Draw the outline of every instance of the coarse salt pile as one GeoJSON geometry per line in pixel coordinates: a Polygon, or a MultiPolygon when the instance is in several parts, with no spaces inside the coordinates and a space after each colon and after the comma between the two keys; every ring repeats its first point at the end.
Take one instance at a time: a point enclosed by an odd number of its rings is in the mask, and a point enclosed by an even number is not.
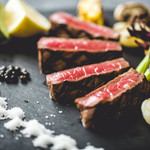
{"type": "MultiPolygon", "coordinates": [[[[69,136],[63,134],[57,135],[53,135],[54,131],[45,128],[45,126],[40,123],[35,119],[27,121],[24,121],[25,115],[24,111],[20,108],[19,107],[15,107],[10,109],[7,109],[7,105],[6,98],[2,97],[0,97],[0,120],[11,119],[3,125],[5,126],[4,127],[11,131],[14,131],[19,130],[23,135],[25,137],[29,138],[34,136],[35,137],[32,142],[33,142],[34,147],[46,148],[51,145],[51,150],[58,150],[62,149],[69,150],[80,150],[77,148],[77,144],[75,140],[69,136]],[[20,130],[20,127],[22,127],[25,129],[20,130]]],[[[105,150],[102,148],[96,148],[93,146],[89,145],[82,149],[83,150],[105,150]]]]}

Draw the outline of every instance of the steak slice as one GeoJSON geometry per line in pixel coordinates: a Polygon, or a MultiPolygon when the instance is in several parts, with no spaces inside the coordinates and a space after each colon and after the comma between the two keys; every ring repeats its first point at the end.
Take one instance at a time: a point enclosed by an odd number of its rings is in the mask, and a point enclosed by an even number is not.
{"type": "Polygon", "coordinates": [[[50,93],[50,97],[51,95],[52,99],[63,103],[64,102],[73,102],[74,99],[78,97],[84,96],[84,95],[101,86],[121,73],[125,71],[129,68],[129,63],[122,58],[118,58],[120,59],[117,59],[100,63],[96,64],[89,65],[75,68],[62,71],[56,73],[50,74],[46,76],[47,83],[50,93]]]}
{"type": "Polygon", "coordinates": [[[76,99],[75,102],[77,106],[81,113],[83,125],[88,128],[91,127],[95,127],[97,128],[103,121],[110,122],[115,121],[123,116],[129,117],[132,113],[130,112],[135,112],[139,109],[140,111],[140,106],[143,100],[149,97],[150,91],[150,84],[146,79],[144,75],[144,74],[139,73],[135,70],[131,68],[128,72],[125,73],[120,75],[103,86],[90,93],[83,97],[76,99]]]}
{"type": "Polygon", "coordinates": [[[120,57],[122,54],[122,49],[119,43],[117,42],[108,41],[96,40],[74,39],[55,38],[53,37],[43,37],[38,41],[37,46],[38,46],[39,62],[41,72],[46,73],[51,73],[71,68],[79,66],[91,64],[101,62],[107,60],[109,60],[120,57]]]}
{"type": "Polygon", "coordinates": [[[54,36],[60,37],[81,38],[81,37],[84,38],[97,39],[95,38],[111,39],[118,40],[119,38],[119,33],[108,27],[104,26],[96,25],[96,24],[83,21],[82,21],[75,17],[69,14],[62,12],[55,12],[57,13],[53,13],[49,18],[50,22],[52,23],[51,34],[54,36]]]}

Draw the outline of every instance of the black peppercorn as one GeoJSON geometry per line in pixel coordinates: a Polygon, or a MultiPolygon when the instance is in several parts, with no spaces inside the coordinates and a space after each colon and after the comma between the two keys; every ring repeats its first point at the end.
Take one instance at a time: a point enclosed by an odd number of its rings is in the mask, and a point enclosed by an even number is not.
{"type": "Polygon", "coordinates": [[[16,75],[20,75],[21,71],[21,68],[17,66],[15,66],[15,69],[16,75]]]}
{"type": "Polygon", "coordinates": [[[4,74],[0,73],[0,81],[4,81],[4,79],[5,81],[4,74]]]}
{"type": "Polygon", "coordinates": [[[27,83],[28,80],[27,79],[25,75],[21,75],[20,78],[21,82],[23,83],[27,83]]]}
{"type": "Polygon", "coordinates": [[[12,74],[12,70],[10,69],[8,69],[6,70],[4,75],[10,76],[12,74]]]}
{"type": "Polygon", "coordinates": [[[18,77],[14,75],[12,75],[11,74],[10,79],[12,83],[16,83],[17,80],[15,80],[19,78],[18,77]]]}
{"type": "Polygon", "coordinates": [[[15,84],[19,82],[18,81],[19,77],[22,83],[27,83],[30,79],[30,75],[25,68],[21,69],[21,68],[17,66],[9,65],[8,67],[2,66],[0,68],[0,81],[7,81],[5,82],[10,84],[13,83],[15,84]]]}
{"type": "Polygon", "coordinates": [[[6,75],[5,76],[4,78],[7,84],[8,82],[10,85],[11,81],[10,76],[6,75]]]}
{"type": "Polygon", "coordinates": [[[1,66],[0,69],[0,71],[5,71],[7,69],[6,66],[1,66]]]}
{"type": "Polygon", "coordinates": [[[15,67],[11,65],[10,64],[7,68],[7,70],[9,70],[11,72],[15,70],[15,67]]]}

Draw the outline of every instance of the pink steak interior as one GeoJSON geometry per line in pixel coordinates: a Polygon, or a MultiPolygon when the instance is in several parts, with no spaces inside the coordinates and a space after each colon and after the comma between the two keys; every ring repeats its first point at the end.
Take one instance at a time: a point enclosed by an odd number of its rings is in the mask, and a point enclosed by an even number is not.
{"type": "Polygon", "coordinates": [[[119,33],[108,27],[106,27],[98,25],[95,24],[82,21],[81,21],[75,17],[72,16],[66,13],[62,12],[59,12],[55,13],[50,16],[50,20],[51,20],[58,23],[59,24],[68,24],[73,27],[78,29],[81,30],[85,31],[93,35],[95,36],[93,37],[101,37],[112,38],[117,39],[119,37],[119,33]]]}
{"type": "Polygon", "coordinates": [[[88,94],[84,97],[77,99],[76,98],[76,103],[85,107],[92,107],[100,103],[101,102],[111,101],[112,100],[119,95],[124,92],[128,90],[127,89],[131,88],[138,84],[141,79],[139,76],[143,75],[137,72],[133,71],[133,69],[130,69],[128,72],[123,74],[111,81],[105,85],[92,92],[88,94]]]}
{"type": "Polygon", "coordinates": [[[107,61],[102,63],[90,65],[75,68],[62,71],[48,75],[47,76],[47,82],[50,82],[54,84],[60,83],[64,81],[75,81],[80,80],[86,77],[88,77],[92,75],[96,75],[108,73],[114,71],[119,70],[125,67],[129,67],[128,61],[127,63],[123,58],[119,58],[111,61],[107,61]]]}
{"type": "Polygon", "coordinates": [[[97,52],[105,52],[109,50],[121,51],[122,48],[118,42],[105,41],[99,40],[89,40],[77,39],[73,39],[57,38],[52,38],[42,37],[38,42],[38,48],[41,49],[51,49],[55,51],[59,50],[59,51],[63,50],[68,51],[74,51],[74,52],[78,51],[82,51],[97,52]]]}

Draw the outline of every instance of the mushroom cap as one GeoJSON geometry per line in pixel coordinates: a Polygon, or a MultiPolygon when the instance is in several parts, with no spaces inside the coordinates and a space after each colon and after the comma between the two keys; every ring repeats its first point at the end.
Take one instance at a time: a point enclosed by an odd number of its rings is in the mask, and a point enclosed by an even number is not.
{"type": "Polygon", "coordinates": [[[142,15],[146,16],[144,17],[149,16],[149,11],[148,7],[147,7],[143,4],[136,2],[125,2],[127,3],[122,3],[118,5],[114,11],[114,16],[115,20],[120,21],[126,21],[130,20],[131,17],[137,15],[142,15]]]}

